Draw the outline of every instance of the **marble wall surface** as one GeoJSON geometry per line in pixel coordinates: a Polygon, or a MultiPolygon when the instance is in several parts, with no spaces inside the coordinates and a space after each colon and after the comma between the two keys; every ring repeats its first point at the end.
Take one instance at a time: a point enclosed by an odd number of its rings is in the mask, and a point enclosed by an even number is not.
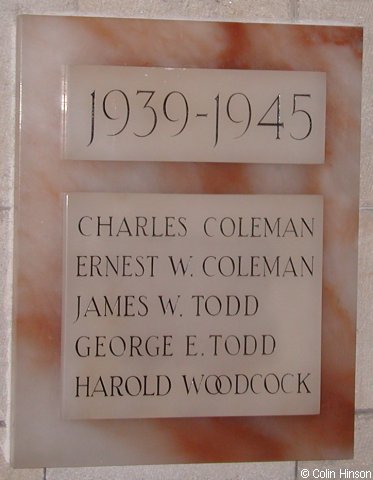
{"type": "Polygon", "coordinates": [[[372,301],[373,194],[373,171],[372,167],[373,137],[370,133],[373,122],[373,88],[370,81],[373,67],[373,6],[370,0],[316,0],[312,2],[303,0],[220,0],[207,0],[203,2],[196,0],[164,1],[158,0],[133,2],[116,0],[99,2],[87,0],[60,2],[53,0],[14,1],[2,0],[0,14],[0,71],[1,79],[0,84],[2,104],[0,123],[0,143],[1,147],[0,178],[1,183],[0,198],[1,253],[0,264],[3,294],[0,298],[0,439],[3,453],[0,462],[0,478],[8,479],[84,479],[114,478],[135,479],[165,479],[192,478],[197,479],[262,478],[299,479],[303,468],[337,470],[347,468],[353,470],[373,468],[373,392],[372,361],[373,325],[371,321],[372,301]],[[12,274],[13,171],[14,161],[15,77],[15,20],[18,13],[47,14],[62,14],[133,17],[245,20],[249,21],[259,21],[263,20],[289,22],[336,23],[363,25],[365,30],[362,136],[362,158],[360,208],[360,258],[358,318],[357,369],[356,396],[355,459],[350,461],[299,463],[294,462],[210,465],[127,467],[105,468],[13,470],[5,462],[8,450],[7,433],[10,321],[11,316],[12,274]]]}

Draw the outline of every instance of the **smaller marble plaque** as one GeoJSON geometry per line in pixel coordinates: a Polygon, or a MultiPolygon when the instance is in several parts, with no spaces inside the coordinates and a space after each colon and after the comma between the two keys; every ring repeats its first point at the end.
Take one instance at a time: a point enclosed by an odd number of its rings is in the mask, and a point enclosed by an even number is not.
{"type": "Polygon", "coordinates": [[[190,195],[73,193],[66,196],[64,275],[63,352],[63,413],[66,418],[130,418],[317,414],[320,406],[321,310],[323,214],[323,197],[316,195],[190,195]]]}
{"type": "Polygon", "coordinates": [[[66,68],[65,85],[65,158],[79,160],[175,161],[316,164],[324,163],[325,153],[325,130],[326,74],[321,72],[232,70],[173,68],[73,65],[66,68]]]}

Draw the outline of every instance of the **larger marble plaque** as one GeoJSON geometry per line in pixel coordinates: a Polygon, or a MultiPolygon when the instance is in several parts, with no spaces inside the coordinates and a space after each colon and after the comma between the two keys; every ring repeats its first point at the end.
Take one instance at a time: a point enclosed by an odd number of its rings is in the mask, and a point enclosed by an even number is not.
{"type": "MultiPolygon", "coordinates": [[[[301,459],[346,458],[353,454],[353,428],[362,29],[339,26],[269,25],[79,17],[21,16],[18,25],[18,138],[15,195],[14,350],[13,350],[11,456],[16,467],[299,460],[301,459]],[[120,206],[138,202],[128,194],[153,194],[148,210],[159,205],[153,216],[160,215],[160,209],[172,209],[175,205],[189,218],[203,219],[215,206],[241,196],[252,203],[249,212],[265,208],[282,214],[312,209],[318,238],[293,239],[315,258],[315,277],[269,279],[265,298],[259,286],[263,278],[250,282],[258,296],[258,313],[248,318],[260,342],[263,335],[272,335],[277,341],[274,353],[261,360],[271,362],[277,354],[289,355],[289,362],[278,364],[279,374],[291,363],[290,373],[312,372],[309,378],[299,377],[304,401],[292,401],[284,408],[273,394],[271,409],[261,404],[256,411],[248,401],[235,404],[241,416],[234,416],[233,408],[216,406],[222,399],[217,395],[206,404],[195,402],[189,413],[180,397],[169,407],[170,418],[150,407],[140,411],[142,400],[126,411],[113,406],[110,398],[74,398],[69,375],[93,375],[90,365],[103,369],[108,358],[83,358],[89,346],[83,338],[77,346],[81,357],[73,349],[78,332],[93,338],[99,355],[112,334],[119,336],[115,325],[124,319],[110,318],[108,330],[96,315],[94,303],[88,308],[79,289],[99,280],[95,295],[105,295],[109,286],[118,295],[118,281],[109,278],[72,278],[73,265],[63,278],[64,234],[66,234],[66,259],[81,255],[79,270],[84,276],[89,261],[83,256],[112,255],[100,242],[93,246],[93,236],[75,238],[63,229],[88,201],[86,217],[94,216],[94,210],[108,211],[107,199],[120,206]],[[198,135],[188,140],[195,145],[170,150],[172,159],[164,155],[169,145],[153,144],[150,157],[127,161],[108,148],[106,158],[102,149],[99,157],[67,156],[68,72],[82,66],[290,73],[294,79],[300,71],[323,77],[326,83],[325,150],[321,147],[308,156],[306,165],[301,147],[304,141],[287,137],[298,150],[282,156],[280,164],[263,163],[264,157],[245,148],[217,160],[198,158],[198,135]],[[298,353],[296,341],[286,350],[282,329],[292,329],[301,341],[298,353]],[[77,296],[81,296],[82,315],[77,320],[77,296]],[[71,202],[64,220],[66,198],[71,202]],[[259,317],[267,328],[261,331],[259,317]],[[118,418],[99,418],[113,416],[109,404],[118,418]]],[[[207,340],[213,345],[199,343],[207,335],[245,335],[243,321],[233,316],[191,317],[187,331],[187,311],[196,313],[197,303],[213,312],[219,302],[213,298],[205,305],[202,296],[183,306],[182,316],[173,320],[158,315],[150,334],[165,337],[163,347],[168,354],[168,336],[189,335],[190,358],[180,357],[168,366],[181,375],[193,362],[201,365],[200,376],[210,371],[211,348],[227,348],[234,354],[234,336],[224,346],[219,336],[207,340]],[[201,353],[195,362],[192,353],[201,353]]],[[[277,116],[277,95],[262,110],[253,109],[253,120],[239,142],[255,134],[274,136],[273,159],[286,133],[302,139],[315,118],[306,89],[290,90],[287,119],[277,116]]],[[[230,295],[230,307],[233,308],[234,296],[251,295],[227,279],[137,278],[134,295],[140,295],[142,281],[155,284],[141,295],[230,295]]],[[[205,238],[200,243],[190,237],[181,255],[244,256],[242,242],[222,238],[214,246],[205,238]]],[[[232,134],[238,137],[246,128],[249,118],[236,108],[243,95],[220,97],[220,114],[227,114],[232,134]]],[[[105,101],[108,124],[95,123],[95,134],[119,132],[113,101],[122,102],[115,94],[105,101]]],[[[164,98],[156,114],[178,133],[180,112],[173,111],[164,98]]],[[[149,365],[154,365],[155,375],[163,373],[156,357],[140,373],[140,364],[132,362],[137,376],[150,375],[149,365]]],[[[129,124],[122,133],[148,133],[149,123],[129,124]]],[[[215,364],[240,373],[234,355],[215,364]]],[[[127,308],[143,314],[147,307],[128,298],[127,308]]],[[[145,108],[145,93],[136,96],[148,122],[152,108],[145,108]]],[[[272,247],[285,252],[290,238],[277,239],[272,247]]],[[[157,256],[145,242],[136,256],[157,256]]],[[[230,382],[225,378],[207,385],[225,389],[230,382]]],[[[104,108],[102,92],[94,97],[96,108],[104,108]]],[[[185,131],[170,139],[166,135],[159,142],[178,142],[185,131]]],[[[88,217],[80,225],[86,235],[92,226],[88,217]]],[[[215,151],[223,146],[224,133],[220,129],[215,151]]],[[[152,267],[137,261],[135,274],[152,267]]],[[[119,238],[106,239],[116,252],[119,238]]],[[[290,390],[291,375],[283,379],[284,389],[290,390]]],[[[264,363],[257,364],[252,372],[266,371],[264,363]]],[[[253,313],[253,299],[248,297],[248,313],[253,313]]],[[[256,242],[257,255],[267,242],[256,242]]],[[[195,106],[194,115],[210,113],[195,106]]],[[[90,144],[89,125],[83,145],[90,144]]],[[[122,342],[110,344],[117,354],[122,342]]],[[[88,102],[95,89],[88,84],[88,102]]],[[[159,390],[165,394],[166,384],[160,381],[159,390]]],[[[202,126],[206,117],[194,117],[202,126]]],[[[284,406],[292,394],[283,394],[284,406]]],[[[138,246],[131,242],[131,251],[138,252],[138,246]]],[[[121,388],[114,378],[115,393],[121,388]]],[[[167,102],[181,100],[174,95],[167,102]]],[[[145,327],[147,317],[138,320],[145,327]]],[[[154,107],[153,99],[149,99],[148,107],[154,107]]]]}
{"type": "Polygon", "coordinates": [[[63,404],[65,416],[69,418],[125,418],[319,414],[320,395],[322,242],[322,198],[318,196],[266,195],[146,195],[77,193],[68,195],[66,200],[63,353],[63,404]]]}

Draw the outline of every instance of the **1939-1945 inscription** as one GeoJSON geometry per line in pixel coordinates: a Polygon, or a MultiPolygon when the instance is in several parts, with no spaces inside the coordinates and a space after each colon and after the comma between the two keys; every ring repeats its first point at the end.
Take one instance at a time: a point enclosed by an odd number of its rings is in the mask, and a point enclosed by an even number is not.
{"type": "Polygon", "coordinates": [[[231,70],[97,66],[80,66],[67,67],[65,97],[66,112],[65,119],[65,158],[78,160],[183,161],[264,163],[287,163],[312,164],[324,162],[325,148],[325,111],[326,79],[325,73],[314,72],[231,70]]]}

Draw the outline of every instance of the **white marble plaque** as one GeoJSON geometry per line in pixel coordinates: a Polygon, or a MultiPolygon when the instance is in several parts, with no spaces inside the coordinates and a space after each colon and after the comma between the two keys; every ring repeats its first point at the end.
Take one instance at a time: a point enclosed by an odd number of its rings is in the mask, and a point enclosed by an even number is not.
{"type": "Polygon", "coordinates": [[[65,113],[65,158],[80,160],[173,161],[319,164],[324,162],[325,152],[325,126],[326,74],[318,72],[269,71],[100,66],[66,66],[65,86],[63,106],[65,113]]]}
{"type": "Polygon", "coordinates": [[[64,276],[63,363],[63,415],[68,418],[128,418],[315,414],[319,412],[320,396],[320,353],[323,211],[322,196],[311,195],[193,195],[73,193],[66,196],[64,276]]]}

